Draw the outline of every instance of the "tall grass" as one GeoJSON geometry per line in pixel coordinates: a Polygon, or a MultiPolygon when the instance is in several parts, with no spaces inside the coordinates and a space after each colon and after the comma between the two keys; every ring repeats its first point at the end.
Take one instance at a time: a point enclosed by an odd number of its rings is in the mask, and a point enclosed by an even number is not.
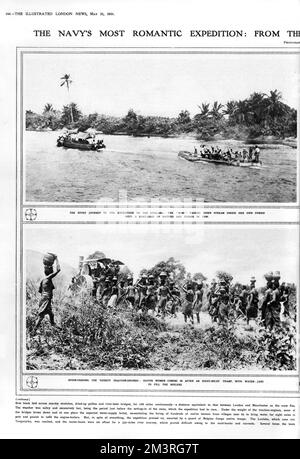
{"type": "Polygon", "coordinates": [[[257,325],[251,330],[242,325],[244,333],[241,333],[241,324],[231,324],[227,326],[214,325],[203,329],[185,325],[174,328],[170,324],[149,315],[140,314],[123,304],[109,308],[87,295],[76,297],[68,295],[62,288],[57,290],[53,304],[56,321],[60,328],[52,328],[46,317],[37,333],[33,333],[34,325],[37,318],[39,296],[35,284],[28,280],[26,293],[27,303],[26,325],[27,329],[27,369],[86,369],[90,370],[103,369],[111,370],[122,369],[158,369],[162,370],[183,369],[202,369],[235,370],[245,368],[252,368],[292,370],[296,368],[296,345],[295,341],[296,331],[294,321],[287,321],[278,331],[268,332],[257,325]]]}

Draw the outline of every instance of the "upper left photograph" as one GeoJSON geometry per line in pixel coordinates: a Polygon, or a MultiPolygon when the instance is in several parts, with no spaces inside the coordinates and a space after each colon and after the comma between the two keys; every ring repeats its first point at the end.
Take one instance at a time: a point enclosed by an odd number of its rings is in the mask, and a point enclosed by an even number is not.
{"type": "Polygon", "coordinates": [[[130,50],[108,51],[69,50],[62,48],[56,51],[32,50],[21,52],[20,65],[20,85],[23,179],[24,202],[80,203],[117,202],[121,196],[129,201],[195,201],[214,204],[225,203],[297,204],[297,174],[298,160],[297,117],[299,102],[299,53],[235,52],[222,50],[205,52],[166,51],[162,53],[130,50]]]}

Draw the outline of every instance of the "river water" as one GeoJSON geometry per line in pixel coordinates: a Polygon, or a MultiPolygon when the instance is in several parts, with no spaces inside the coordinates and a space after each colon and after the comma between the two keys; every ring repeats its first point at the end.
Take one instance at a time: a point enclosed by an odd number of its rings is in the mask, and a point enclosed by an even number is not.
{"type": "MultiPolygon", "coordinates": [[[[177,201],[197,199],[207,202],[296,202],[296,162],[297,150],[286,146],[273,145],[261,146],[261,158],[263,162],[263,168],[259,170],[200,163],[191,163],[177,157],[179,150],[193,150],[197,143],[192,137],[178,138],[136,138],[128,136],[103,136],[107,148],[99,152],[88,152],[71,149],[58,148],[55,143],[60,132],[38,132],[26,131],[24,145],[26,188],[26,200],[44,202],[94,202],[106,200],[115,201],[126,190],[128,199],[160,199],[177,201]]],[[[238,150],[246,145],[238,141],[226,140],[211,143],[222,148],[228,146],[238,150]]]]}

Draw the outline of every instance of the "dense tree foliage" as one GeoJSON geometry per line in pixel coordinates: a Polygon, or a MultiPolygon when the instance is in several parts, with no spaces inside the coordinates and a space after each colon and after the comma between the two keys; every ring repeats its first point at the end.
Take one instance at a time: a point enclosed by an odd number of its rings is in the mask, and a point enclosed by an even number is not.
{"type": "Polygon", "coordinates": [[[255,138],[261,136],[274,136],[280,138],[297,136],[297,111],[283,102],[281,93],[276,89],[267,94],[256,91],[245,100],[230,100],[224,105],[215,100],[212,104],[204,101],[198,106],[199,112],[192,118],[188,110],[181,110],[176,118],[156,116],[143,116],[137,113],[131,107],[123,118],[94,113],[84,116],[74,101],[63,107],[62,111],[55,110],[50,102],[46,104],[42,114],[35,113],[30,110],[26,111],[26,129],[36,130],[70,128],[77,128],[83,131],[89,128],[93,128],[106,134],[124,134],[136,136],[176,136],[181,134],[194,133],[200,138],[206,140],[213,138],[217,134],[225,138],[255,138]]]}
{"type": "Polygon", "coordinates": [[[175,279],[173,280],[180,283],[185,280],[186,273],[186,269],[181,262],[176,260],[172,256],[166,261],[162,261],[158,263],[153,267],[149,269],[143,269],[140,274],[153,275],[156,280],[163,270],[169,277],[175,279]]]}

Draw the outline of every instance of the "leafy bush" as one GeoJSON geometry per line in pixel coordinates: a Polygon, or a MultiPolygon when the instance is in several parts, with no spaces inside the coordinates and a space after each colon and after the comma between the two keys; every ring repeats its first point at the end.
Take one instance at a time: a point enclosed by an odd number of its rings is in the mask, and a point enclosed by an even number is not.
{"type": "MultiPolygon", "coordinates": [[[[132,311],[125,311],[122,306],[109,309],[91,298],[85,296],[77,306],[73,300],[64,303],[59,312],[59,329],[52,328],[46,319],[42,322],[39,332],[28,340],[28,348],[31,361],[33,356],[50,355],[54,353],[68,358],[67,367],[70,367],[70,360],[74,359],[79,362],[83,362],[85,368],[94,369],[98,367],[103,367],[111,369],[122,368],[149,368],[149,358],[155,339],[154,331],[159,330],[158,321],[149,317],[142,319],[145,323],[144,325],[136,326],[138,318],[132,319],[132,311]]],[[[28,335],[31,335],[37,315],[36,311],[29,309],[27,316],[27,325],[28,335]]]]}
{"type": "Polygon", "coordinates": [[[57,289],[53,308],[59,328],[53,328],[45,317],[38,332],[33,334],[34,325],[37,318],[39,296],[35,284],[28,280],[26,289],[27,307],[26,321],[27,333],[27,368],[73,369],[162,369],[166,370],[177,369],[193,370],[198,369],[234,370],[246,368],[281,370],[292,370],[296,368],[295,322],[291,319],[282,323],[281,327],[271,332],[255,325],[253,329],[243,327],[238,323],[222,326],[215,325],[204,328],[197,328],[190,325],[176,326],[155,317],[136,312],[122,304],[108,308],[90,296],[66,297],[65,292],[57,289]]]}
{"type": "Polygon", "coordinates": [[[283,323],[280,327],[270,331],[262,330],[258,339],[258,362],[261,363],[264,368],[268,368],[274,370],[292,370],[296,368],[296,342],[295,344],[296,329],[294,325],[287,323],[283,323]]]}
{"type": "Polygon", "coordinates": [[[234,327],[217,327],[213,326],[206,329],[193,328],[187,325],[177,333],[170,336],[165,335],[160,338],[157,344],[157,349],[160,349],[159,355],[157,355],[155,361],[157,365],[161,365],[166,369],[171,369],[175,367],[179,367],[185,369],[203,369],[208,368],[221,370],[247,368],[256,364],[256,353],[257,345],[254,336],[239,336],[234,327]]]}

